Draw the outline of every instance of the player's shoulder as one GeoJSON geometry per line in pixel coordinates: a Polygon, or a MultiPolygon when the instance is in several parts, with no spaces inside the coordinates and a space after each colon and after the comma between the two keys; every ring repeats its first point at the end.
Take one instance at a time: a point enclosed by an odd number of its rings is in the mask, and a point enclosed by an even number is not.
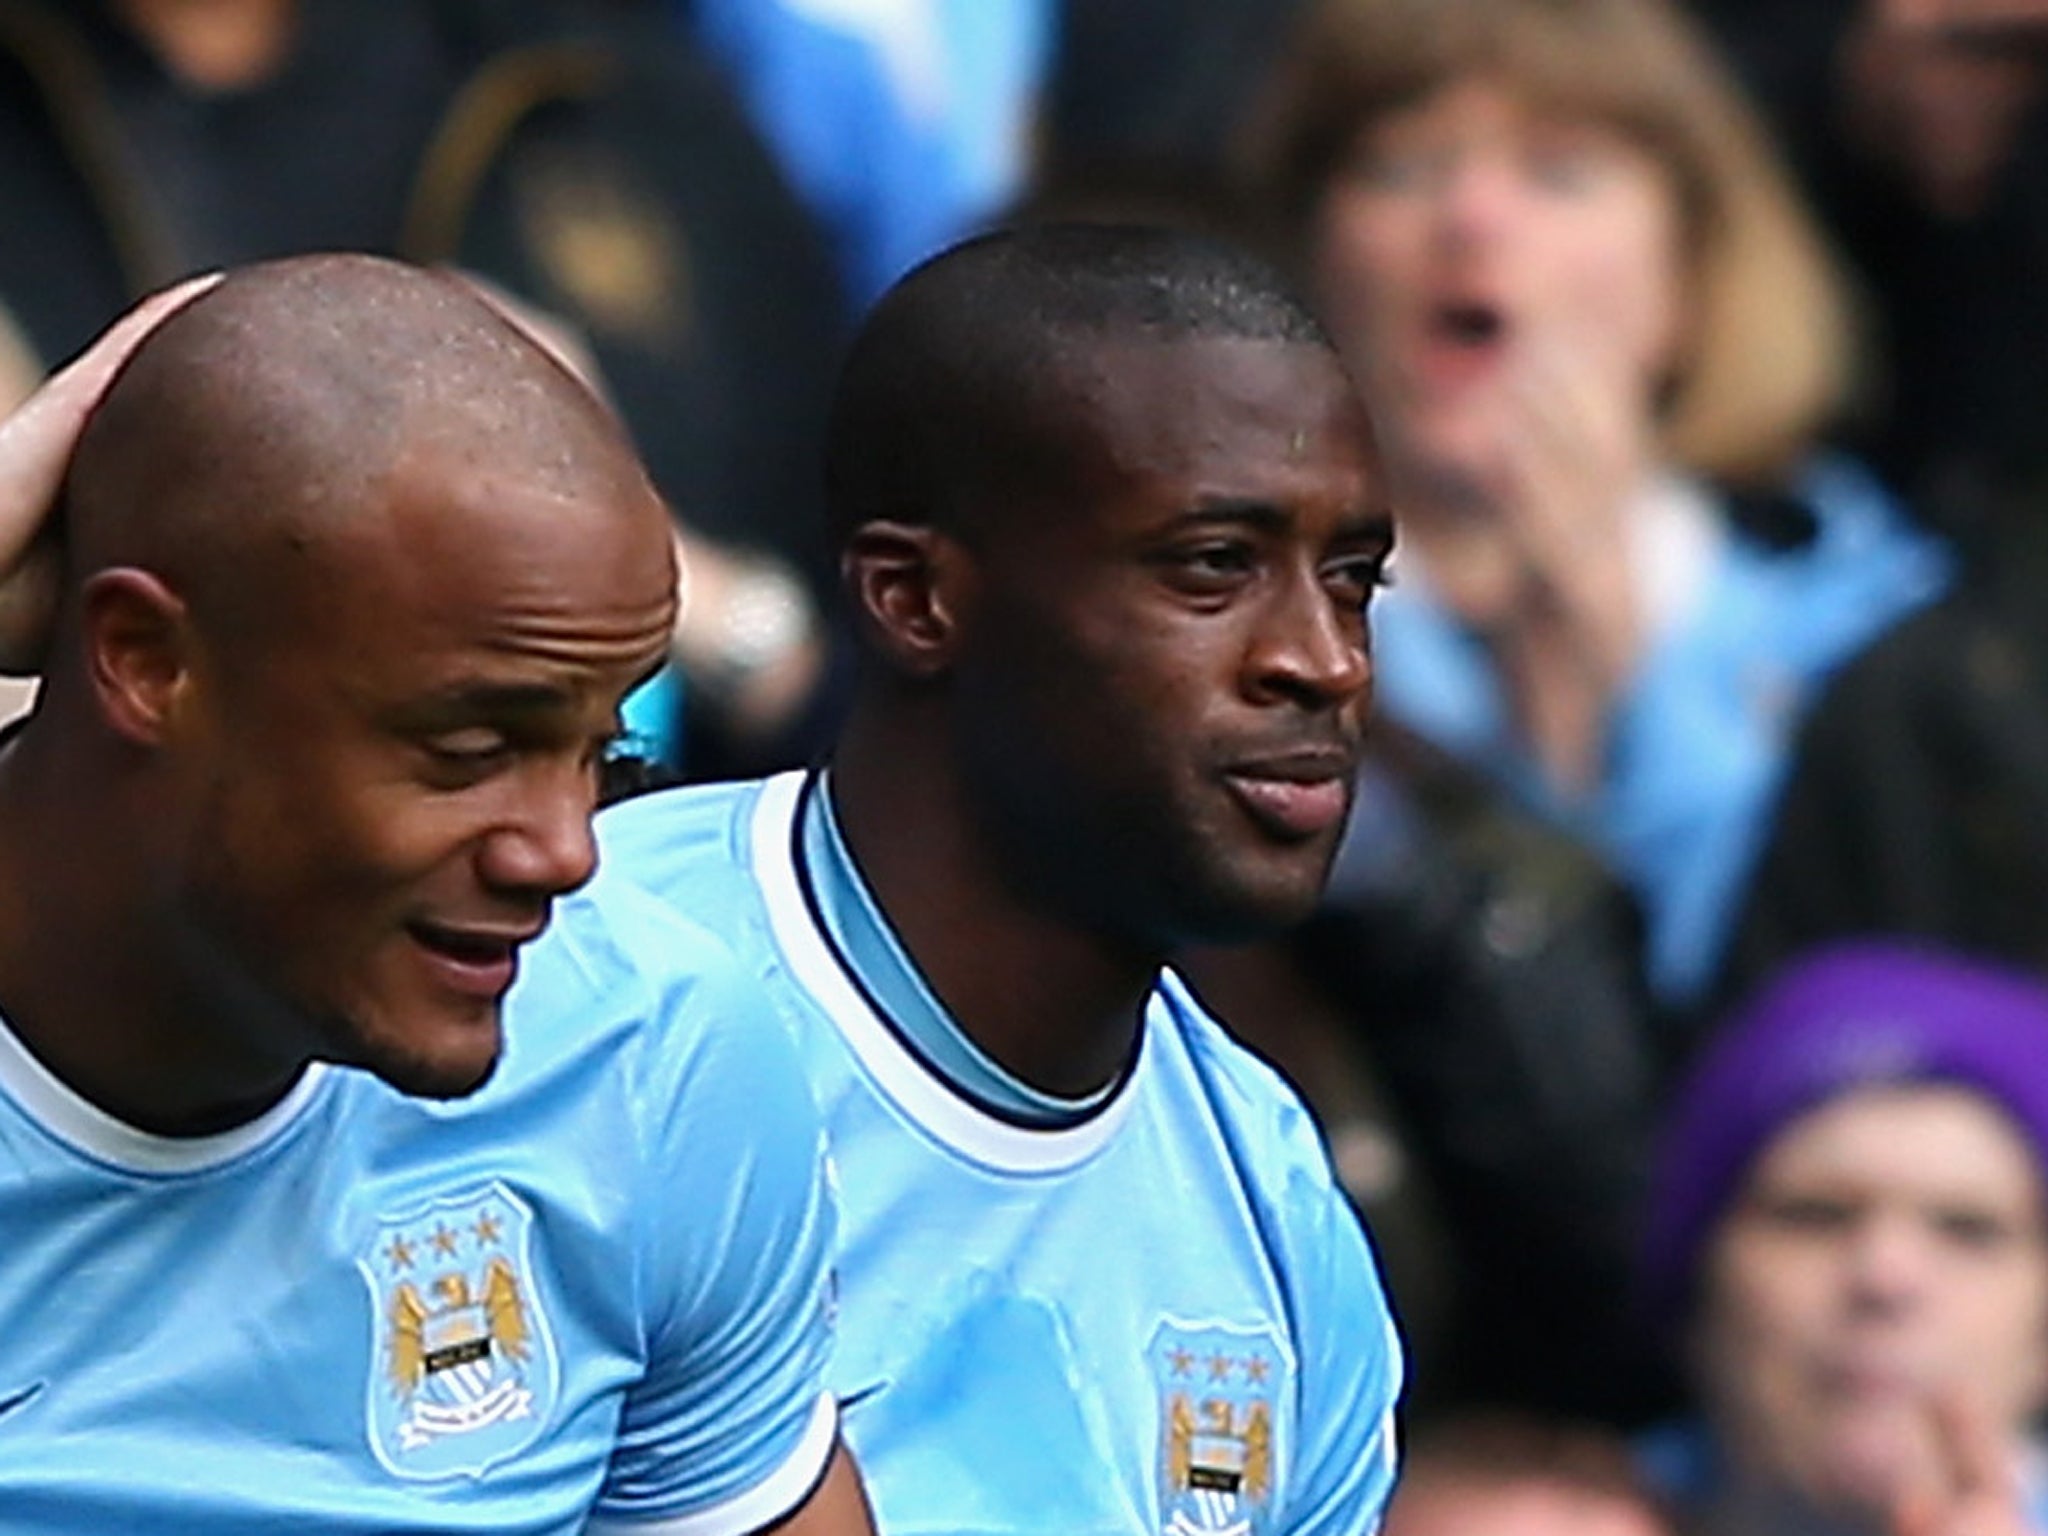
{"type": "Polygon", "coordinates": [[[620,876],[676,905],[705,904],[710,911],[748,881],[748,851],[754,812],[768,781],[756,780],[663,789],[621,801],[601,812],[596,821],[600,868],[620,876]]]}
{"type": "Polygon", "coordinates": [[[1178,975],[1164,973],[1154,996],[1188,1076],[1193,1080],[1264,1239],[1284,1270],[1295,1276],[1327,1272],[1327,1252],[1333,1243],[1340,1248],[1358,1247],[1356,1273],[1338,1283],[1357,1283],[1374,1292],[1378,1284],[1362,1222],[1336,1176],[1320,1126],[1294,1087],[1272,1066],[1237,1039],[1200,1002],[1178,975]]]}
{"type": "Polygon", "coordinates": [[[1276,1070],[1238,1040],[1202,1006],[1184,982],[1170,972],[1162,976],[1155,1001],[1166,1010],[1177,1043],[1205,1095],[1250,1209],[1289,1295],[1294,1327],[1305,1338],[1331,1327],[1385,1337],[1387,1349],[1353,1363],[1376,1378],[1375,1395],[1389,1403],[1397,1393],[1401,1370],[1398,1345],[1366,1226],[1336,1178],[1318,1124],[1294,1088],[1276,1070]]]}
{"type": "Polygon", "coordinates": [[[1202,1004],[1177,973],[1162,972],[1154,1001],[1220,1126],[1238,1155],[1261,1173],[1277,1173],[1297,1167],[1321,1181],[1328,1181],[1328,1164],[1317,1123],[1295,1089],[1278,1071],[1232,1035],[1202,1004]]]}
{"type": "Polygon", "coordinates": [[[710,1064],[779,1070],[785,1046],[770,1003],[725,939],[618,872],[602,868],[590,885],[558,902],[549,929],[522,958],[521,975],[507,1004],[505,1070],[522,1079],[583,1070],[596,1055],[612,1055],[638,1090],[660,1096],[710,1064]]]}

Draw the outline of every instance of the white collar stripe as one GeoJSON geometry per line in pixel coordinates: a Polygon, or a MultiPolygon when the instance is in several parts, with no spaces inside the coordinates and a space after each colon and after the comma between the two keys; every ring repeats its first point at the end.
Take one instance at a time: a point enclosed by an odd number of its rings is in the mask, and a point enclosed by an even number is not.
{"type": "Polygon", "coordinates": [[[964,1098],[913,1054],[844,968],[805,901],[795,851],[797,814],[805,777],[800,771],[770,778],[757,800],[750,832],[750,856],[778,949],[798,984],[826,1014],[872,1081],[902,1112],[938,1141],[973,1161],[998,1171],[1031,1174],[1056,1172],[1078,1165],[1105,1146],[1126,1118],[1151,1051],[1141,1049],[1139,1061],[1115,1096],[1085,1121],[1067,1127],[1027,1127],[997,1118],[964,1098]]]}
{"type": "Polygon", "coordinates": [[[259,1148],[280,1135],[302,1115],[326,1079],[326,1064],[314,1062],[280,1101],[250,1121],[218,1134],[193,1137],[165,1137],[142,1131],[106,1113],[73,1091],[38,1061],[0,1019],[0,1089],[43,1131],[82,1155],[123,1172],[157,1176],[193,1174],[219,1168],[259,1148]]]}

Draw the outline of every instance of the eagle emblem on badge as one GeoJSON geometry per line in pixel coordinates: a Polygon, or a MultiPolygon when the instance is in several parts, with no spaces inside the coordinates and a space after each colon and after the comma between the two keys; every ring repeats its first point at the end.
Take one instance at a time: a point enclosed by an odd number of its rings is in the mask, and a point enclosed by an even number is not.
{"type": "Polygon", "coordinates": [[[1169,1320],[1159,1325],[1147,1354],[1159,1399],[1158,1477],[1162,1536],[1263,1536],[1271,1527],[1280,1454],[1280,1405],[1290,1399],[1291,1361],[1272,1327],[1242,1328],[1219,1323],[1187,1324],[1169,1320]]]}
{"type": "Polygon", "coordinates": [[[376,1234],[357,1261],[373,1297],[373,1361],[368,1388],[368,1433],[377,1458],[394,1474],[415,1480],[479,1475],[533,1443],[544,1427],[555,1399],[559,1372],[553,1342],[534,1290],[530,1257],[531,1211],[496,1181],[478,1189],[434,1200],[379,1221],[376,1234]]]}

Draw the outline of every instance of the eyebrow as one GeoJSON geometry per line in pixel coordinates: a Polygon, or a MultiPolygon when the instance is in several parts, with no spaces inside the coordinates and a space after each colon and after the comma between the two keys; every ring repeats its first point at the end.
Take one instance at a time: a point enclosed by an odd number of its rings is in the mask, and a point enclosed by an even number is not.
{"type": "MultiPolygon", "coordinates": [[[[1205,500],[1174,515],[1167,531],[1178,532],[1212,526],[1248,525],[1268,533],[1284,533],[1293,521],[1293,514],[1269,502],[1253,498],[1236,499],[1220,498],[1205,500]]],[[[1391,507],[1381,504],[1349,512],[1336,531],[1337,540],[1370,542],[1392,547],[1395,539],[1395,522],[1391,507]]]]}
{"type": "Polygon", "coordinates": [[[436,727],[455,721],[541,715],[561,709],[572,702],[569,692],[559,687],[541,683],[485,683],[459,684],[400,705],[397,714],[403,723],[415,727],[436,727]]]}

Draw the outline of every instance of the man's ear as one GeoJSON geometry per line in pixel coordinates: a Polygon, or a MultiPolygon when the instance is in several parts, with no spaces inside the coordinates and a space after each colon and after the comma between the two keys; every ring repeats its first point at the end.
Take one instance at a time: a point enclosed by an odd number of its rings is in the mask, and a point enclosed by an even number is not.
{"type": "Polygon", "coordinates": [[[82,639],[86,676],[105,720],[119,735],[145,746],[161,742],[173,725],[180,700],[192,675],[191,635],[186,605],[158,576],[131,566],[100,571],[86,581],[82,595],[82,639]]]}
{"type": "Polygon", "coordinates": [[[875,520],[863,523],[849,539],[842,555],[842,574],[859,624],[868,642],[900,671],[918,678],[937,676],[951,665],[973,589],[974,567],[971,555],[957,540],[927,525],[875,520]]]}

